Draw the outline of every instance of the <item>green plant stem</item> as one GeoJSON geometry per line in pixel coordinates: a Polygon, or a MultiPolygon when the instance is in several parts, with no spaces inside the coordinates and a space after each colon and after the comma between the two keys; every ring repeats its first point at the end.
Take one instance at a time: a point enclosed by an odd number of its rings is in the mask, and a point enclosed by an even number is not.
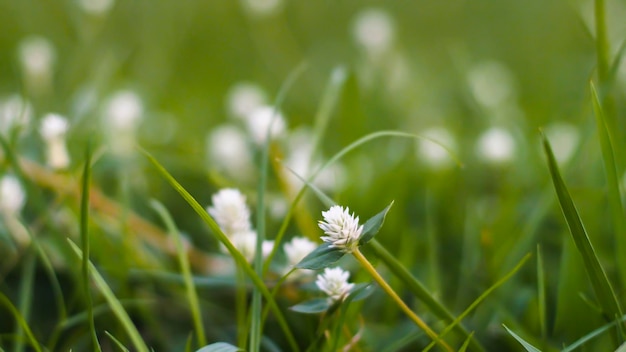
{"type": "MultiPolygon", "coordinates": [[[[370,274],[381,287],[397,304],[406,315],[432,339],[437,342],[437,334],[403,302],[397,294],[380,275],[373,266],[357,247],[352,253],[357,260],[370,274]]],[[[445,341],[439,340],[439,343],[448,351],[454,351],[445,341]]]]}
{"type": "Polygon", "coordinates": [[[601,85],[608,81],[609,77],[610,58],[609,57],[610,54],[605,13],[605,4],[604,0],[595,0],[594,3],[595,23],[596,38],[596,48],[597,62],[598,78],[601,85]]]}

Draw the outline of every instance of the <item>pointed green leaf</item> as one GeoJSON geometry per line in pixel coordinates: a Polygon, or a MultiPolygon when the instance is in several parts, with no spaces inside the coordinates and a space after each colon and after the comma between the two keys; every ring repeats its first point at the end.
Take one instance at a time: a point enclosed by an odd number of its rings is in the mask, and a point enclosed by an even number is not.
{"type": "Polygon", "coordinates": [[[543,135],[543,144],[553,182],[562,211],[571,234],[577,248],[581,255],[598,303],[602,310],[604,319],[609,322],[613,321],[616,316],[622,316],[619,304],[606,274],[600,263],[568,190],[560,174],[555,158],[548,140],[543,135]]]}
{"type": "Polygon", "coordinates": [[[375,286],[372,284],[364,283],[356,284],[350,292],[346,300],[347,301],[354,302],[362,300],[368,297],[374,292],[375,286]]]}
{"type": "Polygon", "coordinates": [[[327,267],[333,264],[343,257],[346,253],[339,248],[331,247],[330,243],[325,242],[318,247],[312,252],[302,259],[296,266],[296,268],[303,269],[319,270],[327,267]]]}
{"type": "Polygon", "coordinates": [[[387,214],[394,202],[392,201],[387,207],[377,214],[371,218],[366,221],[363,228],[363,232],[359,241],[359,246],[363,245],[369,242],[378,232],[382,226],[384,222],[385,218],[387,214]]]}
{"type": "Polygon", "coordinates": [[[236,346],[223,342],[218,342],[216,343],[210,344],[201,348],[195,352],[233,352],[244,351],[236,346]]]}
{"type": "Polygon", "coordinates": [[[296,312],[308,314],[317,314],[325,312],[331,305],[331,301],[326,298],[314,298],[316,299],[309,300],[293,306],[290,309],[296,312]]]}
{"type": "Polygon", "coordinates": [[[540,350],[529,343],[522,338],[507,327],[508,326],[503,325],[507,332],[512,336],[524,347],[526,351],[531,352],[541,352],[541,350],[540,350]]]}

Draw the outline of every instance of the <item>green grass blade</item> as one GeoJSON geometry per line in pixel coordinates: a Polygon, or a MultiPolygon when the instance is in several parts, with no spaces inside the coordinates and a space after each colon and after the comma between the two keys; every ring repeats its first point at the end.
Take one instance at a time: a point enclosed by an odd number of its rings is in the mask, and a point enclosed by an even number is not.
{"type": "MultiPolygon", "coordinates": [[[[414,296],[424,303],[427,308],[429,309],[438,317],[449,323],[454,322],[454,316],[440,303],[434,297],[419,280],[414,277],[402,264],[375,239],[368,243],[375,255],[386,265],[388,269],[404,283],[414,296]]],[[[454,324],[454,330],[466,339],[470,336],[469,332],[460,324],[454,324]]],[[[484,349],[475,337],[471,337],[471,341],[472,350],[480,351],[484,351],[484,349]]]]}
{"type": "MultiPolygon", "coordinates": [[[[32,302],[35,267],[36,262],[35,257],[32,252],[29,251],[26,255],[22,269],[20,286],[19,291],[19,301],[18,305],[20,314],[27,324],[30,315],[32,302]]],[[[24,339],[19,338],[14,345],[13,351],[18,352],[24,350],[24,339]]],[[[19,337],[23,336],[23,327],[19,323],[16,327],[15,335],[19,337]]]]}
{"type": "Polygon", "coordinates": [[[626,316],[622,316],[622,318],[617,321],[610,323],[606,324],[603,326],[594,330],[587,334],[568,346],[563,348],[560,352],[571,352],[575,351],[589,341],[616,327],[620,322],[626,322],[626,316]]]}
{"type": "MultiPolygon", "coordinates": [[[[619,180],[617,172],[617,167],[614,150],[605,115],[596,90],[594,85],[591,81],[590,86],[598,135],[601,147],[608,188],[608,196],[614,229],[614,236],[616,244],[616,258],[626,258],[626,221],[619,186],[619,180]]],[[[622,260],[617,260],[617,264],[622,284],[626,284],[626,261],[622,260]]]]}
{"type": "Polygon", "coordinates": [[[110,333],[107,331],[105,331],[105,333],[114,343],[121,351],[126,352],[130,352],[128,348],[124,346],[121,342],[110,333]]]}
{"type": "Polygon", "coordinates": [[[512,270],[486,290],[459,315],[456,319],[441,332],[436,340],[431,342],[423,351],[427,351],[434,347],[436,343],[440,340],[456,326],[493,291],[506,282],[521,269],[531,256],[530,254],[527,254],[512,270]]]}
{"type": "MultiPolygon", "coordinates": [[[[89,260],[89,268],[92,279],[110,306],[114,314],[120,322],[133,343],[137,351],[142,352],[149,352],[148,348],[128,314],[120,302],[114,294],[111,289],[92,263],[89,260]]],[[[68,240],[71,247],[82,261],[83,254],[80,248],[69,239],[68,240]]]]}
{"type": "Polygon", "coordinates": [[[277,320],[287,339],[291,349],[296,352],[300,350],[289,327],[275,300],[261,278],[256,273],[243,256],[233,245],[219,227],[215,221],[206,211],[173,177],[157,160],[146,151],[142,149],[142,152],[159,172],[167,181],[181,196],[200,217],[203,221],[211,230],[213,234],[227,249],[239,267],[241,267],[251,280],[254,286],[257,287],[268,302],[277,320]]]}
{"type": "Polygon", "coordinates": [[[201,311],[198,298],[187,255],[184,248],[180,233],[170,214],[163,204],[153,199],[150,203],[153,208],[159,215],[166,226],[170,236],[174,237],[178,260],[184,281],[185,285],[187,298],[190,308],[199,346],[206,346],[206,337],[203,324],[201,311]]]}
{"type": "Polygon", "coordinates": [[[507,327],[508,326],[503,325],[503,326],[509,334],[517,340],[524,348],[527,352],[540,352],[542,351],[535,347],[531,344],[526,341],[514,332],[507,327]]]}
{"type": "Polygon", "coordinates": [[[26,336],[30,342],[31,347],[37,352],[42,352],[42,349],[38,342],[35,338],[30,328],[27,323],[24,319],[19,312],[7,297],[0,291],[0,304],[6,307],[12,314],[17,322],[18,326],[19,324],[26,335],[26,336]]]}
{"type": "Polygon", "coordinates": [[[547,337],[547,329],[546,306],[546,296],[545,277],[543,256],[540,245],[537,245],[537,280],[538,302],[538,309],[539,323],[542,337],[545,341],[547,337]]]}
{"type": "Polygon", "coordinates": [[[462,345],[459,349],[458,352],[465,352],[469,346],[469,345],[474,334],[474,332],[472,332],[466,339],[462,345]]]}
{"type": "Polygon", "coordinates": [[[608,322],[613,321],[615,317],[622,316],[620,306],[606,274],[600,263],[592,244],[585,229],[572,199],[560,174],[555,158],[548,140],[543,135],[543,144],[551,176],[564,217],[576,246],[581,255],[598,303],[601,307],[604,319],[608,322]]]}
{"type": "Polygon", "coordinates": [[[81,189],[82,191],[80,209],[80,232],[82,252],[83,254],[81,263],[83,292],[85,294],[90,331],[94,348],[98,351],[102,351],[98,340],[93,313],[92,300],[90,288],[89,271],[90,244],[89,233],[89,197],[91,174],[91,160],[92,154],[91,147],[91,143],[88,143],[85,152],[85,157],[81,189]]]}

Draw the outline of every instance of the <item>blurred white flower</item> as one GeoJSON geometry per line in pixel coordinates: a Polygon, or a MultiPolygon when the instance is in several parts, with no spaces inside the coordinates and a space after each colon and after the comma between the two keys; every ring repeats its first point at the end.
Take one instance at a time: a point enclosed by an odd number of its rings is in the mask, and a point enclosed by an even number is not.
{"type": "Polygon", "coordinates": [[[38,36],[31,36],[22,40],[19,45],[19,60],[23,70],[27,87],[34,92],[39,93],[48,90],[51,86],[53,68],[56,58],[56,52],[54,47],[50,41],[45,38],[38,36]]]}
{"type": "Polygon", "coordinates": [[[136,131],[140,123],[144,113],[144,109],[142,100],[134,91],[126,90],[121,90],[113,94],[108,100],[104,108],[102,117],[104,126],[106,130],[113,153],[117,155],[127,155],[131,153],[134,147],[136,135],[136,131]]]}
{"type": "Polygon", "coordinates": [[[505,129],[497,127],[492,127],[483,133],[480,137],[477,144],[476,151],[478,155],[486,161],[497,163],[510,161],[513,157],[515,152],[515,142],[511,134],[505,129]]]}
{"type": "MultiPolygon", "coordinates": [[[[258,236],[256,232],[251,230],[252,231],[247,231],[236,233],[229,237],[229,239],[233,245],[244,257],[248,262],[253,262],[256,252],[256,245],[258,236]]],[[[262,255],[265,259],[271,252],[274,246],[274,241],[270,240],[265,240],[262,244],[262,255]]],[[[222,252],[227,253],[228,252],[225,246],[221,246],[222,252]]]]}
{"type": "Polygon", "coordinates": [[[26,195],[24,190],[17,178],[11,175],[5,175],[0,180],[0,211],[5,214],[12,215],[16,215],[20,213],[26,201],[26,195]]]}
{"type": "Polygon", "coordinates": [[[268,16],[274,14],[281,8],[282,4],[282,0],[242,0],[242,4],[251,16],[262,17],[268,16]]]}
{"type": "Polygon", "coordinates": [[[257,84],[246,82],[242,82],[234,85],[229,91],[227,100],[228,110],[230,114],[237,118],[244,119],[252,113],[256,109],[266,104],[267,100],[265,92],[257,84]]]}
{"type": "Polygon", "coordinates": [[[287,259],[287,263],[290,268],[296,265],[307,255],[317,248],[318,244],[312,241],[307,238],[298,236],[293,238],[290,242],[285,243],[283,247],[287,259]]]}
{"type": "Polygon", "coordinates": [[[317,223],[327,236],[321,236],[322,240],[331,244],[331,247],[338,248],[347,253],[352,252],[357,246],[363,229],[363,225],[359,225],[359,216],[355,217],[354,214],[350,214],[348,206],[344,209],[342,206],[334,205],[327,211],[322,212],[324,220],[317,223]]]}
{"type": "Polygon", "coordinates": [[[561,122],[555,122],[546,127],[545,132],[549,140],[556,159],[560,163],[564,163],[570,160],[578,145],[580,137],[578,129],[572,124],[561,122]]]}
{"type": "Polygon", "coordinates": [[[219,191],[212,196],[212,201],[213,205],[207,208],[208,213],[213,217],[224,233],[228,236],[233,236],[239,233],[246,233],[251,232],[250,211],[246,203],[246,198],[238,189],[226,188],[219,191]]]}
{"type": "Polygon", "coordinates": [[[0,100],[0,133],[6,136],[9,132],[15,128],[23,128],[27,126],[32,119],[33,111],[32,105],[27,101],[18,95],[14,94],[0,100]]]}
{"type": "Polygon", "coordinates": [[[350,273],[338,267],[333,268],[325,268],[324,272],[318,275],[316,282],[317,287],[328,295],[331,300],[336,301],[343,300],[354,286],[354,284],[348,283],[350,273]]]}
{"type": "Polygon", "coordinates": [[[354,39],[359,45],[363,46],[368,53],[375,56],[388,50],[392,45],[394,38],[394,27],[393,20],[385,11],[378,9],[368,9],[359,13],[356,17],[354,21],[352,30],[354,39]]]}
{"type": "Polygon", "coordinates": [[[508,68],[499,62],[490,61],[477,64],[468,71],[467,76],[468,85],[476,101],[488,108],[494,108],[512,98],[515,93],[514,78],[512,74],[508,68]]]}
{"type": "Polygon", "coordinates": [[[50,113],[43,117],[39,130],[40,134],[46,145],[47,165],[54,169],[64,169],[68,167],[70,163],[70,159],[66,144],[65,136],[69,128],[69,124],[66,118],[58,114],[50,113]]]}
{"type": "Polygon", "coordinates": [[[435,169],[443,169],[453,165],[453,160],[448,150],[453,152],[457,149],[456,140],[449,130],[443,127],[432,127],[425,130],[420,134],[423,136],[431,139],[440,143],[438,144],[429,140],[420,139],[417,145],[417,151],[420,159],[430,166],[435,169]]]}
{"type": "Polygon", "coordinates": [[[269,134],[271,140],[278,138],[286,131],[286,123],[282,114],[273,107],[269,106],[261,106],[250,113],[246,118],[246,120],[248,131],[253,141],[258,145],[262,145],[266,142],[269,130],[271,125],[271,131],[269,134]]]}
{"type": "Polygon", "coordinates": [[[245,133],[235,126],[231,125],[223,125],[213,129],[207,137],[207,154],[212,167],[216,167],[225,170],[231,176],[240,179],[247,179],[254,171],[252,156],[247,142],[245,133]]]}
{"type": "Polygon", "coordinates": [[[78,0],[78,3],[82,10],[89,14],[96,15],[101,15],[105,14],[110,10],[114,3],[114,0],[78,0]]]}

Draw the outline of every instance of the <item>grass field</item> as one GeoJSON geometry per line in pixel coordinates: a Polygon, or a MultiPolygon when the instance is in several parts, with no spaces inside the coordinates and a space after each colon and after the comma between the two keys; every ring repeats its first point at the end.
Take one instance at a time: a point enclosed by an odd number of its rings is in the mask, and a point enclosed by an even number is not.
{"type": "Polygon", "coordinates": [[[624,208],[626,129],[626,3],[616,0],[524,1],[359,1],[243,0],[238,1],[0,0],[0,325],[0,351],[419,351],[625,351],[626,223],[624,208]]]}

